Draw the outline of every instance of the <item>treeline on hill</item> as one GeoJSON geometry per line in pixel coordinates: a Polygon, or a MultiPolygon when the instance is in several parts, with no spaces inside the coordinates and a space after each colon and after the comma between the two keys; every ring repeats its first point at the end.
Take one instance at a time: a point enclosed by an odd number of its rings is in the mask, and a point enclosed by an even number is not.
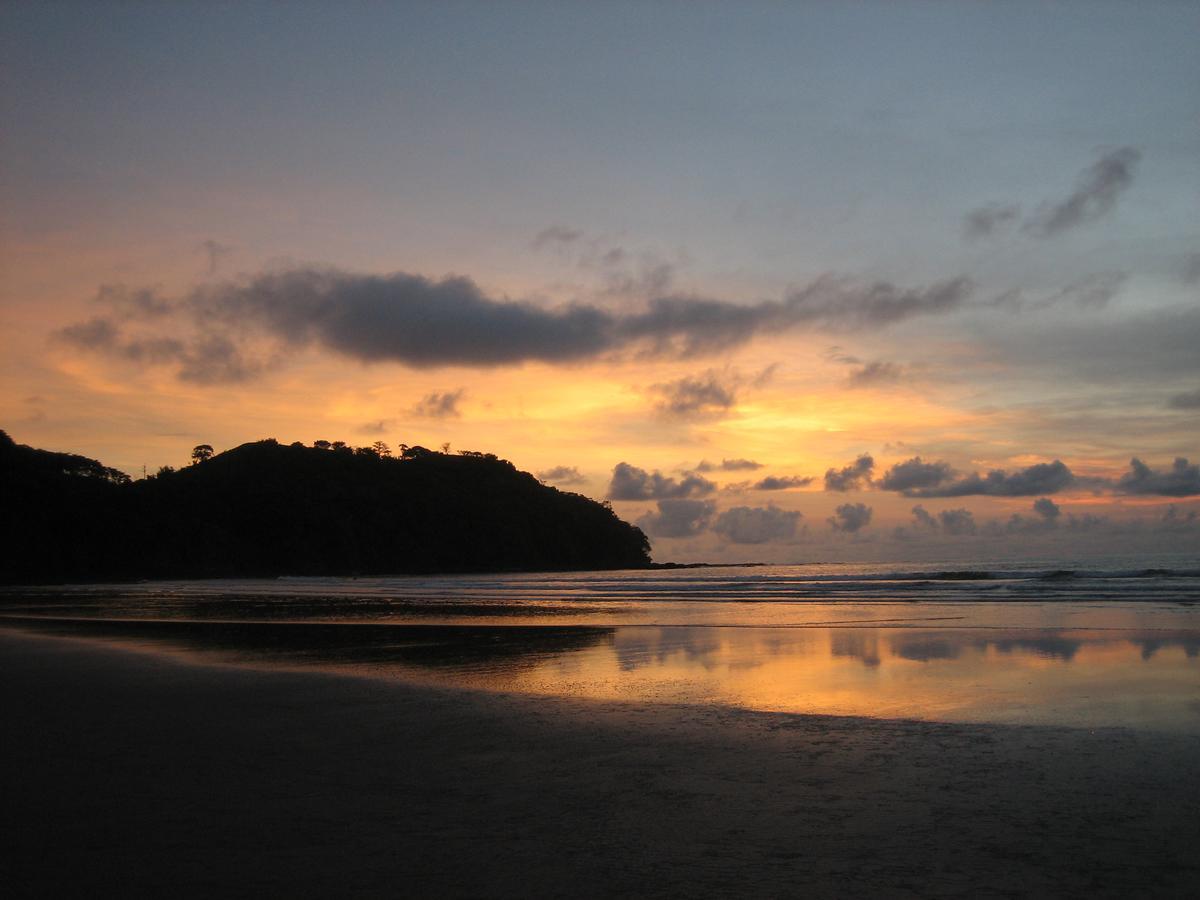
{"type": "Polygon", "coordinates": [[[214,455],[205,444],[193,452],[193,465],[138,480],[82,456],[39,450],[17,444],[0,430],[0,580],[10,583],[150,578],[378,574],[636,568],[649,566],[649,544],[641,530],[619,519],[608,505],[550,487],[491,454],[435,452],[412,446],[393,458],[385,446],[353,448],[321,441],[314,447],[263,440],[214,455]]]}

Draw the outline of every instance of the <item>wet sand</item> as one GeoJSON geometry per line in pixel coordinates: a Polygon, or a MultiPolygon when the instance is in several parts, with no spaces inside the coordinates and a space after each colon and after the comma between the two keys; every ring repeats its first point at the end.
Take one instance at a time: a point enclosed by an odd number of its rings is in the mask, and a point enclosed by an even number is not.
{"type": "Polygon", "coordinates": [[[83,896],[109,890],[129,896],[680,896],[1182,896],[1194,894],[1200,871],[1200,737],[1131,731],[977,725],[757,713],[715,706],[666,706],[503,695],[315,673],[276,672],[199,664],[80,641],[0,632],[5,892],[7,896],[83,896]]]}

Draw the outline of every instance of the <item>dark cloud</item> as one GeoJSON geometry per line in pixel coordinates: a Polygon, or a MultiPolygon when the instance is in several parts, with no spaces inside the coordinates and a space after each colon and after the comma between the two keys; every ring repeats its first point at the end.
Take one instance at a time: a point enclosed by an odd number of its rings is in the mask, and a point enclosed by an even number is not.
{"type": "Polygon", "coordinates": [[[903,367],[895,363],[884,361],[872,361],[851,373],[847,379],[847,385],[852,388],[860,388],[899,382],[905,377],[905,371],[903,367]]]}
{"type": "Polygon", "coordinates": [[[1037,236],[1048,237],[1081,225],[1096,221],[1111,211],[1121,193],[1132,183],[1135,167],[1141,155],[1137,148],[1123,147],[1108,153],[1081,173],[1076,188],[1068,197],[1043,209],[1041,213],[1025,223],[1024,229],[1037,236]]]}
{"type": "MultiPolygon", "coordinates": [[[[951,536],[973,535],[977,533],[977,526],[972,512],[964,508],[942,510],[935,516],[930,513],[920,504],[911,509],[913,517],[913,529],[917,531],[934,532],[942,532],[951,536]]],[[[903,537],[903,533],[897,535],[903,537]]]]}
{"type": "Polygon", "coordinates": [[[1070,283],[1055,292],[1036,299],[1029,299],[1021,289],[1010,290],[989,301],[984,305],[1013,312],[1025,310],[1042,310],[1064,305],[1084,309],[1098,309],[1106,307],[1121,290],[1128,278],[1127,273],[1116,271],[1089,274],[1070,283]]]}
{"type": "Polygon", "coordinates": [[[1035,501],[1032,507],[1034,512],[1047,522],[1057,522],[1061,514],[1061,507],[1046,496],[1035,501]]]}
{"type": "Polygon", "coordinates": [[[965,508],[942,510],[938,515],[938,521],[944,533],[953,536],[975,535],[977,529],[973,514],[965,508]]]}
{"type": "MultiPolygon", "coordinates": [[[[1061,508],[1049,498],[1043,497],[1033,502],[1032,507],[1035,518],[1028,518],[1019,514],[1013,514],[1002,529],[1009,533],[1020,533],[1033,534],[1050,531],[1058,528],[1061,515],[1061,508]]],[[[1068,516],[1068,525],[1072,528],[1087,527],[1088,523],[1068,516]]],[[[998,523],[991,523],[993,532],[998,534],[1001,530],[998,523]]]]}
{"type": "Polygon", "coordinates": [[[829,468],[826,472],[824,478],[826,491],[846,492],[850,490],[854,490],[870,484],[875,460],[868,454],[861,454],[856,461],[840,469],[829,468]]]}
{"type": "Polygon", "coordinates": [[[769,491],[784,490],[809,486],[815,479],[811,477],[793,476],[767,476],[752,485],[752,489],[757,490],[769,491]]]}
{"type": "Polygon", "coordinates": [[[1200,514],[1194,508],[1183,513],[1173,504],[1168,507],[1156,525],[1156,530],[1168,532],[1189,532],[1197,529],[1200,524],[1200,514]]]}
{"type": "Polygon", "coordinates": [[[211,239],[200,242],[199,249],[205,253],[207,261],[207,274],[211,276],[216,274],[218,270],[222,259],[229,255],[233,249],[229,247],[211,239]]]}
{"type": "Polygon", "coordinates": [[[737,380],[710,370],[698,376],[688,376],[675,381],[653,385],[650,390],[662,398],[656,407],[661,414],[676,418],[702,418],[717,415],[735,406],[737,401],[737,380]]]}
{"type": "Polygon", "coordinates": [[[797,524],[802,516],[799,512],[782,510],[772,504],[765,507],[734,507],[722,513],[713,525],[713,531],[734,544],[757,544],[790,539],[795,536],[797,524]]]}
{"type": "Polygon", "coordinates": [[[861,503],[853,504],[848,503],[838,506],[835,510],[835,515],[826,520],[834,530],[850,533],[856,533],[870,523],[873,511],[869,506],[861,503]]]}
{"type": "Polygon", "coordinates": [[[968,212],[964,218],[963,229],[965,236],[970,239],[977,239],[987,237],[1012,225],[1020,215],[1019,207],[1011,205],[991,204],[968,212]]]}
{"type": "Polygon", "coordinates": [[[544,482],[570,486],[580,484],[586,481],[585,476],[575,467],[564,466],[560,465],[537,473],[537,477],[544,482]]]}
{"type": "Polygon", "coordinates": [[[358,433],[366,435],[381,435],[390,430],[395,421],[382,419],[375,421],[362,424],[356,430],[358,433]]]}
{"type": "Polygon", "coordinates": [[[716,488],[716,484],[699,475],[689,474],[678,480],[664,476],[658,470],[651,473],[621,461],[614,468],[609,488],[609,500],[651,500],[683,498],[711,494],[716,488]]]}
{"type": "Polygon", "coordinates": [[[1107,518],[1088,513],[1077,516],[1074,514],[1068,514],[1067,519],[1067,528],[1076,531],[1090,531],[1099,528],[1108,524],[1107,518]]]}
{"type": "Polygon", "coordinates": [[[544,229],[536,235],[532,243],[533,249],[540,249],[552,245],[571,244],[577,241],[583,236],[584,232],[561,225],[553,225],[544,229]]]}
{"type": "Polygon", "coordinates": [[[763,467],[763,464],[747,459],[738,458],[734,459],[724,459],[718,464],[703,459],[696,468],[698,472],[709,472],[718,470],[727,471],[735,471],[756,470],[763,467]]]}
{"type": "Polygon", "coordinates": [[[923,529],[936,530],[939,526],[937,519],[933,516],[921,505],[913,506],[911,511],[913,516],[915,526],[923,529]]]}
{"type": "Polygon", "coordinates": [[[652,355],[687,357],[728,349],[761,333],[795,329],[850,330],[880,328],[912,317],[944,314],[961,309],[974,287],[968,279],[958,278],[917,289],[903,289],[884,282],[865,284],[827,275],[777,301],[742,304],[693,296],[660,296],[649,301],[641,311],[616,312],[582,302],[554,308],[486,296],[470,279],[450,276],[439,281],[405,273],[366,277],[330,269],[307,268],[267,273],[252,279],[202,287],[178,301],[165,301],[149,292],[124,292],[124,296],[144,295],[154,306],[127,318],[116,313],[59,331],[59,338],[79,347],[125,357],[128,337],[118,325],[133,318],[143,328],[167,329],[147,336],[178,341],[182,349],[173,357],[154,361],[194,369],[209,368],[205,380],[218,381],[233,355],[220,351],[217,340],[237,345],[237,364],[228,369],[228,381],[265,368],[265,361],[242,359],[248,341],[267,339],[278,357],[313,345],[364,362],[395,362],[414,367],[457,365],[488,367],[528,362],[569,363],[633,349],[652,355]],[[200,359],[211,348],[219,349],[211,360],[200,359]]]}
{"type": "Polygon", "coordinates": [[[654,537],[679,538],[697,535],[706,528],[715,510],[715,503],[710,501],[687,499],[664,499],[657,502],[658,513],[648,513],[635,523],[648,534],[654,537]]]}
{"type": "Polygon", "coordinates": [[[1182,457],[1176,458],[1170,470],[1159,472],[1153,470],[1137,457],[1130,460],[1130,470],[1117,481],[1115,488],[1117,492],[1126,494],[1149,495],[1180,497],[1200,495],[1200,465],[1189,465],[1188,459],[1182,457]]]}
{"type": "Polygon", "coordinates": [[[465,390],[460,388],[454,391],[430,393],[421,399],[413,408],[413,413],[418,416],[430,418],[458,418],[462,415],[458,407],[465,394],[465,390]]]}
{"type": "Polygon", "coordinates": [[[918,456],[892,466],[885,474],[879,484],[882,489],[892,491],[907,492],[919,489],[936,487],[952,477],[953,471],[947,462],[925,462],[918,456]]]}
{"type": "Polygon", "coordinates": [[[168,336],[143,335],[125,336],[120,323],[127,319],[141,316],[155,319],[163,314],[158,306],[141,291],[124,296],[111,317],[96,317],[82,323],[66,327],[55,333],[54,339],[76,348],[98,352],[140,366],[173,365],[180,380],[202,384],[211,384],[247,381],[261,374],[268,364],[259,360],[247,360],[236,343],[225,334],[200,331],[187,342],[168,336]]]}
{"type": "MultiPolygon", "coordinates": [[[[904,488],[893,487],[887,489],[898,490],[906,496],[923,498],[952,497],[978,495],[1014,497],[1056,493],[1074,484],[1076,480],[1068,467],[1057,459],[1051,463],[1036,464],[1009,474],[1002,470],[993,470],[982,476],[976,472],[958,479],[946,478],[933,482],[934,474],[930,466],[946,466],[945,473],[951,471],[945,463],[922,464],[905,471],[904,476],[893,480],[893,484],[903,483],[907,480],[924,478],[930,483],[904,488]]],[[[889,471],[889,476],[896,470],[898,466],[889,471]]],[[[909,462],[920,462],[918,458],[909,462]]]]}
{"type": "Polygon", "coordinates": [[[119,330],[115,323],[105,317],[95,317],[86,321],[62,328],[55,334],[59,340],[85,350],[110,352],[118,343],[119,330]]]}
{"type": "Polygon", "coordinates": [[[1189,410],[1200,409],[1200,388],[1194,391],[1178,394],[1170,397],[1167,404],[1169,408],[1180,410],[1189,410]]]}

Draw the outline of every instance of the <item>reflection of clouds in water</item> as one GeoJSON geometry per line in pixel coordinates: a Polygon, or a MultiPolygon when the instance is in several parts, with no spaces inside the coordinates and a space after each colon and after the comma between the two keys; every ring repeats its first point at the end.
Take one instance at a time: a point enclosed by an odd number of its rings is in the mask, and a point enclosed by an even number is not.
{"type": "MultiPolygon", "coordinates": [[[[981,649],[986,650],[989,646],[1004,654],[1021,653],[1029,653],[1046,658],[1069,662],[1076,656],[1084,641],[1055,636],[1027,637],[982,640],[975,643],[981,649]]],[[[1108,643],[1108,641],[1094,641],[1091,643],[1108,643]]]]}
{"type": "Polygon", "coordinates": [[[612,643],[621,671],[631,671],[651,664],[664,665],[673,657],[677,656],[688,662],[697,663],[707,668],[716,664],[710,657],[722,646],[713,628],[673,627],[669,628],[619,628],[612,643]]]}
{"type": "MultiPolygon", "coordinates": [[[[649,666],[691,665],[710,671],[721,668],[731,671],[754,668],[771,658],[823,656],[827,645],[829,659],[845,658],[858,660],[867,668],[877,668],[884,664],[879,628],[787,629],[739,629],[677,626],[618,628],[611,642],[621,671],[629,672],[649,666]]],[[[1139,649],[1142,661],[1149,661],[1164,648],[1180,647],[1190,660],[1200,656],[1200,636],[1189,635],[1121,637],[1029,632],[986,636],[949,630],[908,630],[883,634],[888,657],[923,663],[958,661],[968,649],[984,655],[989,649],[1009,657],[1030,656],[1065,663],[1074,662],[1082,649],[1120,644],[1139,649]]]]}
{"type": "Polygon", "coordinates": [[[721,668],[733,671],[760,667],[767,658],[812,655],[815,634],[805,629],[729,628],[671,626],[667,627],[626,627],[617,629],[612,644],[620,671],[629,672],[651,665],[664,666],[689,664],[710,670],[721,668]]]}
{"type": "MultiPolygon", "coordinates": [[[[1186,636],[1124,638],[1067,636],[1059,634],[1025,634],[1013,636],[978,638],[946,632],[932,633],[917,632],[893,635],[888,641],[893,656],[913,661],[926,662],[957,659],[966,647],[970,646],[981,652],[987,652],[989,648],[1005,655],[1029,655],[1061,662],[1072,662],[1082,649],[1125,643],[1138,647],[1142,661],[1150,661],[1161,649],[1180,647],[1189,659],[1200,657],[1200,637],[1186,636]]],[[[832,639],[832,656],[858,656],[854,635],[840,635],[835,632],[832,639]]]]}
{"type": "Polygon", "coordinates": [[[831,630],[830,653],[832,657],[848,657],[861,660],[865,666],[874,668],[880,666],[879,643],[877,629],[831,630]]]}
{"type": "Polygon", "coordinates": [[[961,653],[964,643],[961,638],[946,636],[917,635],[898,635],[891,638],[890,643],[893,654],[899,657],[913,661],[926,662],[934,660],[956,660],[961,653]]]}
{"type": "Polygon", "coordinates": [[[1200,637],[1187,636],[1178,638],[1148,638],[1134,641],[1141,649],[1141,658],[1146,661],[1150,661],[1160,649],[1177,646],[1182,649],[1188,659],[1196,659],[1200,654],[1200,637]]]}

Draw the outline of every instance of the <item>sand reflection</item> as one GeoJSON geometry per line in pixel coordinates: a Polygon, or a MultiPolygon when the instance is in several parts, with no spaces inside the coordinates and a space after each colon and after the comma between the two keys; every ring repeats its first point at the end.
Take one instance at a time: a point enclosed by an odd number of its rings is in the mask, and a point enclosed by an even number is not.
{"type": "Polygon", "coordinates": [[[357,675],[448,683],[481,689],[636,702],[716,703],[766,711],[954,721],[1120,726],[1200,733],[1200,629],[1081,628],[875,627],[676,625],[565,626],[493,625],[400,625],[262,621],[236,622],[8,617],[3,621],[26,630],[91,639],[241,665],[323,669],[357,675]]]}
{"type": "Polygon", "coordinates": [[[1001,632],[970,629],[803,628],[629,627],[616,629],[612,639],[572,653],[570,660],[551,658],[518,673],[498,671],[478,680],[502,689],[571,694],[599,698],[683,702],[714,702],[772,711],[942,720],[1142,727],[1200,732],[1200,636],[1193,633],[1141,634],[1098,630],[1001,632]]]}

